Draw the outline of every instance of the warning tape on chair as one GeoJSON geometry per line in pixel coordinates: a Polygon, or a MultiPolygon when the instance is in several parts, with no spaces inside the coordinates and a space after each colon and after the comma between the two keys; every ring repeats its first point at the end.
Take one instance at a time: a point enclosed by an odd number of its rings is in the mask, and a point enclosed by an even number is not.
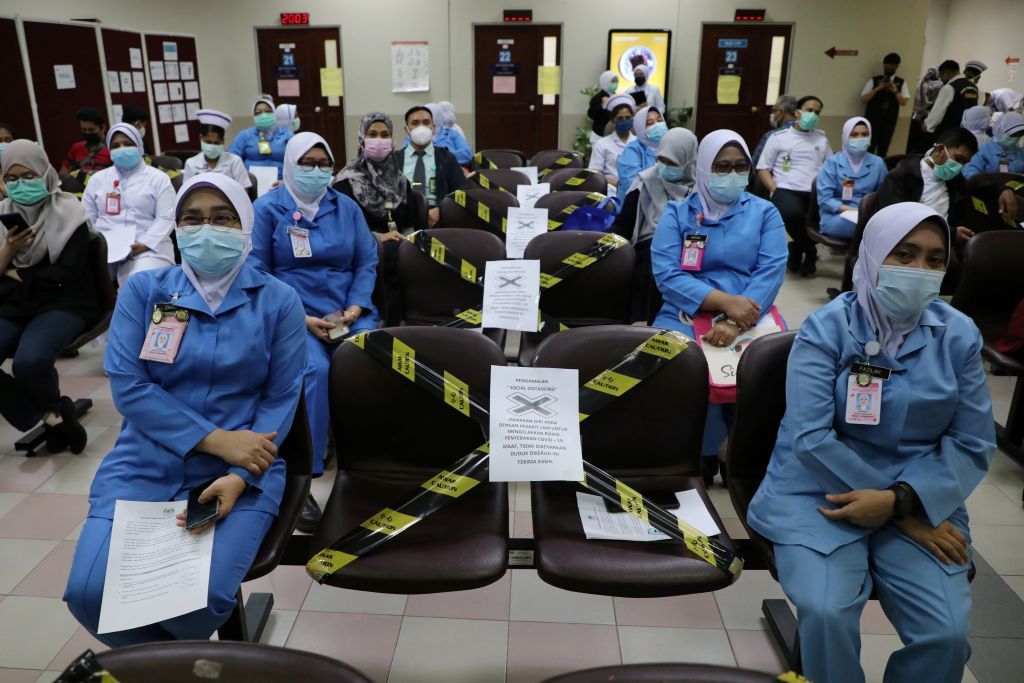
{"type": "Polygon", "coordinates": [[[581,169],[570,178],[564,182],[562,186],[556,190],[553,187],[553,191],[564,191],[567,189],[577,188],[586,182],[598,172],[591,169],[581,169]]]}
{"type": "MultiPolygon", "coordinates": [[[[399,504],[382,509],[309,560],[305,570],[319,583],[465,494],[487,478],[489,466],[489,443],[484,443],[445,469],[424,481],[416,492],[399,504]]],[[[487,429],[489,416],[486,396],[446,370],[438,368],[417,355],[414,349],[385,330],[375,330],[355,335],[347,340],[393,371],[487,429]]],[[[742,560],[717,539],[707,537],[692,526],[648,500],[643,495],[599,468],[585,461],[582,485],[614,503],[659,531],[681,542],[697,557],[735,577],[742,571],[742,560]]],[[[580,421],[584,421],[649,378],[687,348],[685,337],[677,332],[658,330],[616,364],[598,374],[580,388],[580,421]]]]}
{"type": "MultiPolygon", "coordinates": [[[[456,204],[495,230],[503,235],[507,230],[507,218],[501,215],[501,210],[496,209],[470,196],[464,190],[458,190],[450,195],[456,204]]],[[[577,202],[566,207],[548,220],[548,230],[553,231],[563,226],[573,212],[582,206],[596,206],[607,198],[604,194],[597,192],[588,194],[577,202]]]]}
{"type": "Polygon", "coordinates": [[[473,155],[473,161],[479,166],[483,168],[490,169],[495,169],[499,168],[496,164],[479,152],[473,155]]]}
{"type": "Polygon", "coordinates": [[[467,180],[473,182],[484,189],[499,190],[510,194],[516,196],[517,192],[515,190],[511,190],[502,186],[479,171],[476,171],[468,176],[467,180]]]}
{"type": "Polygon", "coordinates": [[[538,177],[542,178],[554,171],[567,167],[581,156],[577,153],[573,153],[573,154],[560,157],[554,161],[548,166],[538,171],[538,177]]]}

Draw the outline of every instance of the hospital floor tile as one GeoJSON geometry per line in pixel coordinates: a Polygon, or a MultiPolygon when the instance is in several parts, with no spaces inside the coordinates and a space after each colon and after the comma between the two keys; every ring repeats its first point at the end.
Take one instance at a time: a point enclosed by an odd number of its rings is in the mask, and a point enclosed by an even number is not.
{"type": "Polygon", "coordinates": [[[62,540],[87,516],[89,506],[86,495],[42,494],[38,493],[27,497],[0,519],[0,538],[30,538],[62,540]]]}
{"type": "Polygon", "coordinates": [[[736,662],[726,631],[719,629],[697,629],[618,626],[621,655],[623,663],[686,662],[735,666],[736,662]]]}
{"type": "Polygon", "coordinates": [[[0,458],[0,491],[31,493],[72,460],[74,456],[66,455],[46,455],[42,454],[32,457],[27,457],[20,453],[16,454],[12,453],[0,458]]]}
{"type": "Polygon", "coordinates": [[[301,610],[325,612],[341,612],[371,614],[402,615],[405,609],[406,595],[400,595],[351,590],[312,583],[301,610]]]}
{"type": "Polygon", "coordinates": [[[967,506],[971,526],[980,525],[1024,525],[1024,509],[1019,498],[1014,502],[998,485],[983,483],[978,485],[967,501],[967,506]]]}
{"type": "Polygon", "coordinates": [[[1008,683],[1021,680],[1021,672],[1024,672],[1024,648],[1020,639],[971,637],[970,642],[972,651],[968,666],[979,683],[1008,683]]]}
{"type": "Polygon", "coordinates": [[[302,566],[279,566],[269,574],[256,580],[244,583],[242,587],[246,600],[252,592],[265,593],[272,593],[274,597],[274,608],[284,610],[300,610],[311,586],[312,580],[302,566]]]}
{"type": "Polygon", "coordinates": [[[88,458],[76,457],[64,467],[57,472],[37,489],[37,493],[71,494],[88,496],[96,472],[102,462],[100,458],[88,458]]]}
{"type": "Polygon", "coordinates": [[[767,627],[762,613],[762,600],[768,598],[784,598],[782,590],[767,570],[745,570],[735,584],[714,593],[726,629],[751,630],[762,630],[767,627]]]}
{"type": "Polygon", "coordinates": [[[37,540],[0,538],[0,593],[8,594],[31,573],[58,544],[54,541],[48,540],[37,540]]]}
{"type": "Polygon", "coordinates": [[[710,593],[660,598],[629,598],[617,597],[613,598],[615,610],[616,623],[621,626],[643,626],[705,628],[723,628],[723,624],[714,595],[710,593]]]}
{"type": "Polygon", "coordinates": [[[1,518],[23,500],[27,497],[27,493],[0,492],[0,518],[1,518]]]}
{"type": "Polygon", "coordinates": [[[62,541],[10,592],[15,595],[59,598],[63,596],[71,566],[76,544],[74,541],[62,541]]]}
{"type": "Polygon", "coordinates": [[[756,630],[728,630],[728,636],[738,667],[777,674],[788,670],[778,646],[772,641],[768,632],[756,630]]]}
{"type": "Polygon", "coordinates": [[[88,649],[90,649],[95,653],[105,652],[108,648],[83,628],[79,627],[63,647],[48,665],[46,669],[55,670],[63,670],[88,649]]]}
{"type": "Polygon", "coordinates": [[[510,594],[513,570],[510,570],[499,580],[487,586],[472,590],[430,594],[409,595],[407,600],[404,614],[408,616],[471,619],[501,620],[508,621],[510,613],[510,594]]]}
{"type": "Polygon", "coordinates": [[[982,525],[972,524],[971,529],[972,538],[975,549],[980,552],[996,571],[1001,574],[1018,575],[1024,575],[1024,529],[1018,526],[982,525]]]}
{"type": "Polygon", "coordinates": [[[283,610],[273,609],[270,615],[261,638],[260,642],[264,644],[283,647],[286,643],[289,637],[299,613],[298,611],[292,610],[283,610]]]}
{"type": "Polygon", "coordinates": [[[387,680],[403,619],[399,616],[311,612],[303,609],[296,619],[286,643],[286,647],[310,651],[339,660],[358,669],[375,681],[382,682],[387,680]]]}
{"type": "Polygon", "coordinates": [[[389,677],[387,683],[479,683],[485,681],[502,681],[505,674],[509,622],[497,621],[406,617],[403,621],[389,677]]]}
{"type": "Polygon", "coordinates": [[[60,651],[79,627],[60,599],[16,596],[7,596],[0,605],[0,633],[4,634],[0,641],[0,667],[44,669],[60,651]]]}
{"type": "Polygon", "coordinates": [[[595,667],[620,664],[619,642],[616,626],[607,625],[538,623],[530,622],[511,622],[509,626],[506,683],[536,683],[549,677],[576,670],[595,667]]]}
{"type": "Polygon", "coordinates": [[[1024,612],[1024,602],[999,575],[976,575],[971,585],[972,599],[972,608],[970,618],[970,632],[972,636],[1004,638],[1024,638],[1024,621],[1021,617],[1024,612]]]}
{"type": "Polygon", "coordinates": [[[611,597],[572,592],[551,586],[543,582],[534,570],[521,569],[512,571],[511,607],[511,619],[517,621],[559,622],[570,623],[615,624],[613,603],[611,597]]]}

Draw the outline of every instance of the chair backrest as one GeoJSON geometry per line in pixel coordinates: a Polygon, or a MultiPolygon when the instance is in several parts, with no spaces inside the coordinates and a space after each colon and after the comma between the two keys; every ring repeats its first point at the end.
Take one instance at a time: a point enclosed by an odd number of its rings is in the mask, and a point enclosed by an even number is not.
{"type": "Polygon", "coordinates": [[[154,166],[163,170],[183,170],[183,161],[177,157],[168,155],[159,155],[151,157],[154,166]]]}
{"type": "MultiPolygon", "coordinates": [[[[700,475],[701,444],[707,410],[708,388],[708,371],[705,357],[696,344],[692,344],[663,367],[629,391],[627,395],[612,403],[581,424],[583,451],[587,461],[620,477],[675,477],[700,475]]],[[[657,331],[651,328],[625,325],[608,325],[566,330],[553,335],[542,341],[532,358],[531,367],[574,368],[579,370],[579,381],[581,385],[613,366],[657,331]]]]}
{"type": "Polygon", "coordinates": [[[775,675],[763,672],[715,665],[684,663],[652,663],[650,664],[629,664],[595,668],[563,674],[547,679],[541,683],[607,683],[615,681],[634,683],[777,683],[779,679],[775,675]]]}
{"type": "Polygon", "coordinates": [[[416,221],[416,227],[421,228],[425,228],[429,226],[429,207],[425,195],[412,191],[411,195],[414,206],[413,208],[416,221]]]}
{"type": "Polygon", "coordinates": [[[60,180],[60,190],[73,194],[80,194],[84,192],[85,184],[78,174],[69,174],[60,180]]]}
{"type": "Polygon", "coordinates": [[[986,341],[991,342],[1003,334],[1015,308],[1024,298],[1024,280],[1021,276],[1021,266],[1024,262],[1024,232],[1019,231],[1001,230],[977,234],[967,242],[964,252],[964,262],[960,281],[951,303],[974,320],[986,341]]]}
{"type": "MultiPolygon", "coordinates": [[[[480,218],[475,210],[471,211],[458,205],[455,201],[453,194],[443,198],[439,206],[440,212],[438,227],[449,228],[472,228],[486,230],[504,239],[504,234],[499,228],[492,225],[480,218]]],[[[496,224],[500,224],[500,219],[507,217],[507,211],[509,207],[518,207],[519,203],[515,196],[500,190],[471,189],[466,191],[467,197],[484,204],[489,208],[491,220],[496,224]]]]}
{"type": "Polygon", "coordinates": [[[177,158],[184,164],[188,159],[201,153],[201,150],[173,149],[163,151],[163,156],[168,156],[177,158]]]}
{"type": "Polygon", "coordinates": [[[818,231],[820,227],[820,209],[817,197],[817,178],[815,177],[812,181],[806,221],[807,228],[818,231]]]}
{"type": "Polygon", "coordinates": [[[116,303],[117,293],[110,275],[107,260],[107,246],[105,238],[98,232],[90,232],[87,254],[90,282],[96,295],[100,316],[96,324],[75,338],[65,350],[77,350],[100,335],[108,329],[116,303]]]}
{"type": "Polygon", "coordinates": [[[918,163],[923,155],[919,154],[896,154],[885,157],[884,162],[888,171],[895,169],[900,164],[906,161],[912,160],[918,163]]]}
{"type": "MultiPolygon", "coordinates": [[[[518,185],[531,185],[530,178],[520,171],[516,171],[511,169],[502,168],[500,169],[481,169],[476,172],[480,175],[485,177],[488,181],[498,187],[485,188],[483,189],[496,189],[499,187],[503,188],[512,194],[516,194],[518,185]]],[[[475,183],[469,187],[483,187],[479,183],[475,183]]]]}
{"type": "MultiPolygon", "coordinates": [[[[505,149],[488,149],[484,150],[478,150],[478,153],[501,169],[526,166],[526,158],[519,150],[505,149]]],[[[471,162],[470,166],[475,170],[479,170],[482,166],[476,162],[475,157],[471,162]]]]}
{"type": "Polygon", "coordinates": [[[335,683],[371,683],[371,679],[352,667],[325,656],[305,650],[297,650],[255,643],[204,640],[200,641],[167,641],[127,646],[99,653],[96,659],[113,677],[121,681],[145,681],[149,683],[179,683],[213,678],[220,683],[274,683],[287,680],[295,680],[299,671],[303,681],[331,681],[335,683]],[[196,670],[197,663],[205,660],[218,667],[217,673],[196,670]]]}
{"type": "Polygon", "coordinates": [[[844,272],[841,285],[842,291],[852,291],[852,271],[858,257],[860,243],[867,223],[876,211],[877,203],[877,192],[869,192],[862,198],[858,208],[858,218],[855,229],[848,246],[844,267],[844,272]]]}
{"type": "Polygon", "coordinates": [[[747,526],[746,516],[749,504],[765,475],[775,444],[780,424],[786,409],[786,377],[789,354],[797,331],[787,331],[766,336],[754,341],[743,354],[737,367],[737,395],[734,425],[729,439],[726,460],[726,480],[732,502],[741,521],[772,569],[770,544],[747,526]]]}
{"type": "Polygon", "coordinates": [[[249,581],[266,575],[276,568],[284,555],[308,496],[312,479],[312,445],[305,399],[302,391],[290,429],[278,451],[278,456],[286,463],[286,483],[278,513],[266,534],[245,579],[249,581]]]}
{"type": "Polygon", "coordinates": [[[180,190],[183,184],[184,180],[184,174],[178,174],[170,178],[172,187],[176,193],[180,190]]]}
{"type": "MultiPolygon", "coordinates": [[[[553,218],[571,205],[582,206],[581,202],[592,192],[577,190],[562,190],[564,191],[552,192],[543,196],[535,202],[535,208],[547,208],[549,212],[549,218],[553,218]]],[[[616,208],[613,202],[608,202],[604,208],[610,213],[616,213],[616,208]]]]}
{"type": "MultiPolygon", "coordinates": [[[[631,285],[636,255],[631,245],[625,245],[589,266],[573,274],[549,289],[541,291],[540,309],[571,327],[608,324],[630,323],[632,289],[631,285]]],[[[524,259],[540,259],[541,272],[552,273],[571,255],[585,250],[602,237],[604,233],[585,231],[556,231],[537,236],[530,241],[524,252],[524,259]]]]}
{"type": "Polygon", "coordinates": [[[258,197],[258,183],[257,179],[253,173],[248,172],[249,182],[250,180],[250,186],[245,189],[251,201],[255,202],[258,197]]]}
{"type": "MultiPolygon", "coordinates": [[[[470,308],[478,308],[482,302],[483,289],[462,279],[419,251],[418,247],[407,241],[401,241],[398,248],[398,285],[402,303],[401,319],[408,325],[434,325],[448,322],[458,313],[470,308]]],[[[483,274],[486,261],[505,259],[505,245],[496,235],[480,230],[461,228],[445,228],[425,231],[428,235],[435,236],[449,249],[475,266],[479,274],[483,274]]]]}
{"type": "Polygon", "coordinates": [[[1006,183],[1012,180],[1020,181],[1024,177],[1019,174],[1003,173],[982,173],[973,176],[967,180],[967,192],[971,199],[971,204],[974,209],[970,214],[968,227],[977,233],[993,230],[1017,229],[1015,225],[1009,227],[998,212],[998,197],[1005,188],[1006,183]],[[983,206],[985,210],[978,210],[983,206]]]}
{"type": "MultiPolygon", "coordinates": [[[[338,450],[338,468],[345,471],[398,472],[429,476],[485,442],[485,438],[479,425],[414,384],[351,343],[342,343],[332,356],[329,380],[329,403],[334,434],[344,434],[345,447],[338,450]]],[[[488,391],[491,367],[507,365],[502,349],[487,337],[474,331],[442,327],[402,327],[384,329],[415,351],[416,359],[438,369],[443,369],[482,393],[488,391]]]]}
{"type": "Polygon", "coordinates": [[[537,152],[529,162],[529,166],[535,166],[541,171],[550,167],[553,171],[561,168],[573,168],[580,169],[585,167],[583,154],[572,150],[556,150],[544,150],[537,152]],[[565,164],[556,164],[556,161],[562,158],[569,158],[572,160],[565,164]]]}
{"type": "Polygon", "coordinates": [[[584,169],[572,167],[568,168],[557,169],[546,175],[540,181],[549,183],[552,192],[567,191],[599,192],[604,193],[608,191],[607,179],[601,172],[591,169],[584,169]],[[576,178],[577,174],[584,177],[576,178]]]}

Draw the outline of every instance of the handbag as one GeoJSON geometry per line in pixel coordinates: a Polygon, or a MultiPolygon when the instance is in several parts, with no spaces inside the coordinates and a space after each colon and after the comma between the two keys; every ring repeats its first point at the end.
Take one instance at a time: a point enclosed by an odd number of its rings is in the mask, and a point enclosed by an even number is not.
{"type": "Polygon", "coordinates": [[[709,369],[709,402],[719,404],[736,402],[736,369],[743,353],[755,339],[786,330],[786,325],[776,306],[772,306],[767,313],[758,321],[757,325],[741,333],[730,347],[705,346],[702,337],[714,326],[712,313],[701,312],[692,319],[695,339],[706,357],[709,369]]]}

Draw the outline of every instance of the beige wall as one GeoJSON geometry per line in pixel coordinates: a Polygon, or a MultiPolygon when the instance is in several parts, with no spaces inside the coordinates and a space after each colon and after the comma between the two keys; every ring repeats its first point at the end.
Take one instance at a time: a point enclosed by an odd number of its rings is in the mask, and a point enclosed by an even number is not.
{"type": "Polygon", "coordinates": [[[1024,92],[1024,68],[1020,65],[1014,81],[1009,80],[1009,70],[1004,60],[1009,56],[1024,58],[1024,3],[1020,0],[990,0],[946,1],[947,16],[939,60],[950,58],[957,60],[962,67],[970,59],[980,60],[989,67],[980,80],[980,87],[986,91],[1005,87],[1024,92]]]}
{"type": "MultiPolygon", "coordinates": [[[[701,22],[731,22],[734,5],[716,0],[653,0],[629,5],[617,0],[518,0],[514,3],[494,0],[309,0],[297,9],[265,0],[176,0],[170,3],[133,0],[37,0],[27,8],[25,1],[0,0],[0,15],[17,13],[44,18],[96,18],[111,26],[196,34],[204,105],[230,112],[242,126],[249,122],[248,103],[258,88],[253,26],[274,26],[281,8],[309,11],[314,25],[341,25],[348,152],[353,153],[356,129],[361,115],[372,108],[398,115],[414,102],[449,99],[456,104],[461,124],[473,139],[473,24],[499,21],[502,7],[533,8],[535,21],[563,25],[561,145],[568,145],[575,128],[583,123],[587,101],[578,91],[594,82],[604,66],[609,28],[667,28],[673,31],[672,73],[668,102],[674,106],[693,105],[696,93],[701,22]],[[417,94],[390,93],[390,40],[430,40],[431,92],[417,94]]],[[[864,81],[879,69],[880,56],[894,49],[903,55],[902,71],[908,78],[920,72],[930,5],[936,0],[863,0],[856,4],[807,0],[764,0],[770,22],[795,22],[788,90],[795,94],[815,93],[825,101],[823,126],[837,148],[842,121],[863,111],[857,97],[864,81]],[[833,46],[860,50],[860,56],[830,59],[822,53],[833,46]]],[[[1011,6],[1020,0],[980,0],[993,5],[1011,6]]],[[[907,123],[903,118],[894,146],[898,148],[907,123]]]]}

